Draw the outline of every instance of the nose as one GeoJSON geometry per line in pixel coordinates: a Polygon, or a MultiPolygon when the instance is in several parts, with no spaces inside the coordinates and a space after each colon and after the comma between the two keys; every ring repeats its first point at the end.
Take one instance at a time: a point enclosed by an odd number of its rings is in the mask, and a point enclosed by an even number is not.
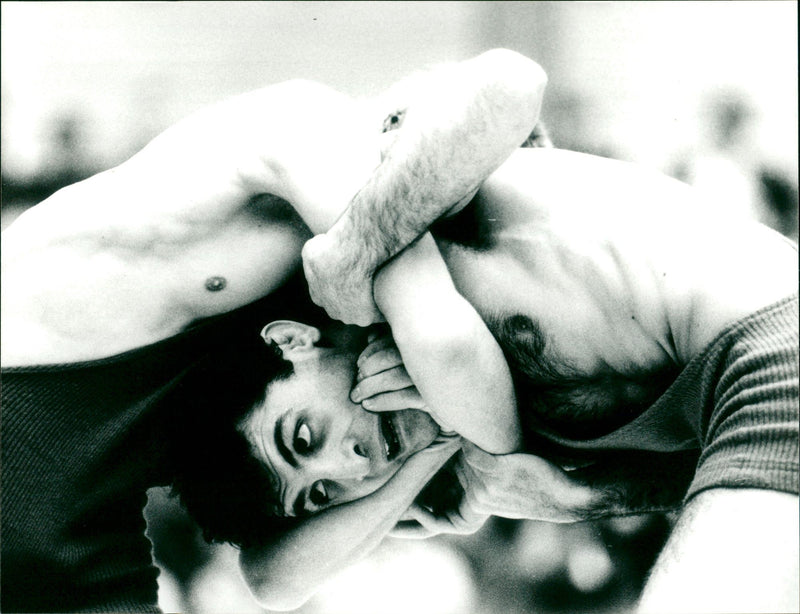
{"type": "Polygon", "coordinates": [[[372,477],[376,471],[378,463],[371,453],[375,443],[369,438],[374,437],[372,423],[374,417],[366,412],[359,405],[354,405],[349,421],[340,432],[341,439],[337,442],[332,442],[338,449],[338,455],[341,460],[339,479],[344,480],[362,481],[372,477]]]}
{"type": "Polygon", "coordinates": [[[363,480],[369,477],[372,471],[372,464],[366,447],[362,442],[351,436],[348,436],[343,439],[341,446],[339,466],[336,477],[340,479],[363,480]]]}
{"type": "Polygon", "coordinates": [[[372,476],[373,467],[366,446],[360,441],[348,435],[336,442],[330,441],[324,450],[308,462],[307,469],[311,474],[329,479],[341,481],[362,481],[372,476]]]}

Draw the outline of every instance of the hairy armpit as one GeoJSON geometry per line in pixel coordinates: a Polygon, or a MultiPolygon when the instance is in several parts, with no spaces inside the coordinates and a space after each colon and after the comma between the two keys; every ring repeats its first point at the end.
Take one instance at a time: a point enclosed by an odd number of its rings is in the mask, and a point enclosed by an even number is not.
{"type": "Polygon", "coordinates": [[[515,315],[490,319],[489,326],[502,348],[512,373],[521,421],[524,427],[535,428],[536,423],[564,437],[575,439],[586,439],[602,436],[625,424],[651,406],[678,376],[677,368],[666,366],[645,370],[618,371],[610,368],[601,368],[589,373],[579,371],[556,353],[548,344],[546,335],[539,323],[525,315],[515,315]]]}

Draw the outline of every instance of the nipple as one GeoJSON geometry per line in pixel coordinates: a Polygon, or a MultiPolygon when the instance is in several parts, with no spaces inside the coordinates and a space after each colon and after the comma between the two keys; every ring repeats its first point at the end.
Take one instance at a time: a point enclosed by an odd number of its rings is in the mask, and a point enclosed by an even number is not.
{"type": "Polygon", "coordinates": [[[212,276],[205,281],[205,287],[208,291],[213,292],[217,292],[222,290],[226,287],[227,283],[226,279],[221,276],[212,276]]]}

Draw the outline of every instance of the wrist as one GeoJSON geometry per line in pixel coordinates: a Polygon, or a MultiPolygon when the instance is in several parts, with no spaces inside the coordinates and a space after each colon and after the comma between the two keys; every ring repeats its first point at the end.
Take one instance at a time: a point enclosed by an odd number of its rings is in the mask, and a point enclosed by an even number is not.
{"type": "Polygon", "coordinates": [[[561,485],[561,492],[557,499],[561,508],[561,513],[566,521],[578,521],[587,520],[599,515],[606,515],[612,511],[603,508],[608,507],[608,501],[602,492],[572,479],[566,474],[561,485]]]}
{"type": "Polygon", "coordinates": [[[342,270],[348,270],[351,276],[356,276],[366,279],[371,279],[380,262],[373,248],[367,243],[366,234],[359,232],[347,214],[344,214],[325,234],[328,239],[328,247],[327,251],[329,257],[338,259],[342,270]]]}

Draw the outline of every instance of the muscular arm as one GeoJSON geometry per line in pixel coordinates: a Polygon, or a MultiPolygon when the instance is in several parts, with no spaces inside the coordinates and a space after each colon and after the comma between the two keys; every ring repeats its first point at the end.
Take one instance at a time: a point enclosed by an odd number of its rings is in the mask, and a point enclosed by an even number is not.
{"type": "Polygon", "coordinates": [[[309,242],[304,249],[304,265],[313,299],[333,317],[365,326],[378,318],[372,298],[372,276],[379,266],[419,236],[438,218],[475,191],[484,179],[502,163],[529,135],[538,118],[546,77],[537,64],[518,54],[505,50],[495,50],[432,74],[424,86],[400,102],[404,109],[407,104],[403,125],[383,162],[365,186],[356,194],[345,213],[326,234],[309,242]]]}
{"type": "Polygon", "coordinates": [[[427,233],[377,272],[375,283],[375,299],[390,326],[407,371],[420,393],[429,412],[447,427],[487,451],[498,454],[516,451],[522,443],[515,396],[510,372],[501,349],[474,308],[456,290],[444,262],[431,235],[427,233]]]}
{"type": "Polygon", "coordinates": [[[303,521],[298,528],[276,536],[275,541],[260,548],[243,549],[240,555],[240,564],[245,578],[253,594],[264,607],[280,611],[294,609],[306,602],[324,582],[330,579],[335,573],[365,557],[384,538],[410,506],[417,494],[457,449],[458,438],[439,443],[412,456],[391,480],[380,489],[368,497],[328,509],[303,521]]]}
{"type": "Polygon", "coordinates": [[[380,161],[378,138],[357,111],[353,100],[320,84],[292,80],[209,106],[172,126],[122,165],[62,190],[25,213],[2,234],[4,365],[91,360],[145,345],[175,334],[195,319],[221,314],[263,297],[279,286],[299,263],[301,245],[310,235],[302,222],[292,226],[254,198],[268,193],[290,201],[311,230],[322,231],[330,226],[380,161]],[[312,183],[326,198],[295,198],[297,180],[312,183]],[[226,279],[224,292],[207,292],[204,282],[214,275],[226,279]],[[329,123],[325,111],[337,116],[337,122],[329,123]]]}

